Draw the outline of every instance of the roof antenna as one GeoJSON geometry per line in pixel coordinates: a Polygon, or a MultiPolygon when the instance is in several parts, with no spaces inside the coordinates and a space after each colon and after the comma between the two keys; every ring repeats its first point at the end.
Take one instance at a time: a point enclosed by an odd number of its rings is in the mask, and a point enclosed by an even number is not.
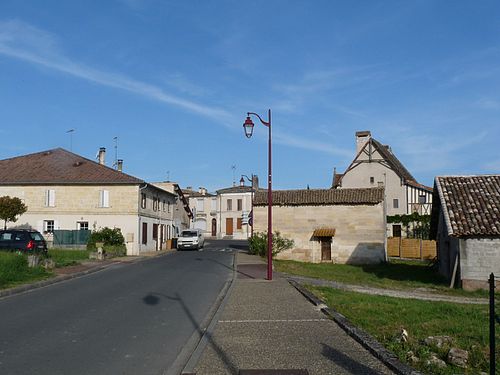
{"type": "Polygon", "coordinates": [[[71,129],[65,132],[70,134],[70,150],[72,153],[72,147],[73,143],[72,141],[73,135],[73,131],[74,133],[75,129],[71,129]]]}
{"type": "Polygon", "coordinates": [[[115,168],[116,170],[118,167],[118,160],[117,156],[118,142],[118,137],[116,136],[112,139],[114,139],[115,145],[114,144],[115,152],[115,157],[113,165],[115,168]]]}
{"type": "Polygon", "coordinates": [[[235,175],[236,165],[232,165],[231,168],[233,172],[233,187],[236,186],[235,177],[235,175]]]}

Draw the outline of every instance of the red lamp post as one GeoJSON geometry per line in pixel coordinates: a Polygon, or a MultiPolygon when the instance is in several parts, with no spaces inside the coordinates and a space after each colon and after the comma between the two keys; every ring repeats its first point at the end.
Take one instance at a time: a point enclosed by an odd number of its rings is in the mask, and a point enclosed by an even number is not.
{"type": "Polygon", "coordinates": [[[249,112],[247,113],[247,117],[243,125],[246,137],[248,138],[252,137],[254,125],[250,116],[252,115],[257,117],[264,126],[268,127],[269,134],[268,141],[268,239],[267,280],[272,280],[272,211],[272,162],[271,121],[271,111],[269,108],[268,113],[268,121],[264,121],[257,113],[249,112]]]}

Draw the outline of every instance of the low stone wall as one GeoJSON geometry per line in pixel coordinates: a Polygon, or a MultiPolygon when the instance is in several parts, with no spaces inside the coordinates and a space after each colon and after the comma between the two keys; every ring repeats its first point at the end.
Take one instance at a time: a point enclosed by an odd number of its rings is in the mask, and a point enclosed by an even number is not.
{"type": "Polygon", "coordinates": [[[460,272],[463,290],[488,289],[488,280],[490,273],[500,276],[500,238],[472,238],[468,239],[460,239],[460,272]]]}

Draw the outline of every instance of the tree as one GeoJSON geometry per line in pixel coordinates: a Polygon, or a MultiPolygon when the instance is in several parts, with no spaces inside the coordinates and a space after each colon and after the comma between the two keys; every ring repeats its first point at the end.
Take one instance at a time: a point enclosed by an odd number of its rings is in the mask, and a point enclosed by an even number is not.
{"type": "Polygon", "coordinates": [[[0,199],[0,219],[4,221],[4,229],[8,228],[7,227],[7,222],[17,222],[17,216],[21,215],[27,211],[27,206],[19,198],[15,197],[6,196],[2,196],[0,199]]]}

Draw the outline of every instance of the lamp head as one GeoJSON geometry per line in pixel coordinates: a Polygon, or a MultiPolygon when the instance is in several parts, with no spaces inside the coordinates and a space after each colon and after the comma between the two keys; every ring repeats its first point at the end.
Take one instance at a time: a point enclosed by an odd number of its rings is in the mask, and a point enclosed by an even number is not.
{"type": "Polygon", "coordinates": [[[243,125],[246,137],[249,138],[252,136],[253,132],[254,124],[251,119],[248,115],[243,125]]]}

